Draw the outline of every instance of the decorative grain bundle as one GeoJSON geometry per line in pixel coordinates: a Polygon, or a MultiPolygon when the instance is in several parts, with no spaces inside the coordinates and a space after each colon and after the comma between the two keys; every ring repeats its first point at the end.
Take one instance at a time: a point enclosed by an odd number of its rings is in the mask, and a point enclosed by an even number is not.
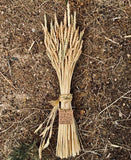
{"type": "MultiPolygon", "coordinates": [[[[57,110],[59,110],[59,125],[57,143],[56,152],[56,156],[60,157],[61,158],[67,158],[71,156],[75,156],[79,154],[80,149],[80,145],[78,137],[74,118],[71,104],[72,98],[72,94],[70,94],[70,89],[72,76],[75,65],[81,53],[82,43],[83,43],[82,38],[84,31],[83,31],[79,33],[79,28],[76,29],[76,12],[73,13],[75,14],[70,16],[70,12],[69,3],[67,5],[67,13],[65,10],[64,20],[64,24],[62,21],[59,26],[59,24],[57,20],[56,15],[55,16],[54,25],[51,20],[50,27],[50,33],[47,27],[47,23],[46,16],[44,16],[45,21],[45,25],[42,25],[44,31],[45,37],[44,41],[47,49],[47,54],[50,60],[52,65],[56,71],[59,80],[60,90],[60,95],[58,100],[50,102],[53,107],[53,108],[47,119],[47,123],[46,127],[40,135],[42,137],[41,142],[39,149],[39,156],[41,160],[42,154],[42,150],[44,150],[47,146],[48,148],[49,143],[52,133],[52,129],[55,117],[56,117],[57,110]]],[[[42,128],[44,122],[36,129],[35,133],[42,128]]]]}

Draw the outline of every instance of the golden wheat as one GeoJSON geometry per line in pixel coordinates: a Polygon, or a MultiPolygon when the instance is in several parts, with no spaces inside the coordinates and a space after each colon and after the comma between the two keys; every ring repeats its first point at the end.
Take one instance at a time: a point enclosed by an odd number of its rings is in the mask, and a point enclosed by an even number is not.
{"type": "MultiPolygon", "coordinates": [[[[55,14],[54,20],[54,24],[52,20],[50,26],[50,33],[47,27],[47,22],[46,15],[44,15],[44,19],[45,23],[44,26],[42,23],[42,29],[43,27],[45,37],[44,38],[45,45],[47,50],[47,54],[50,60],[52,65],[56,71],[59,80],[60,90],[60,96],[58,100],[54,101],[50,101],[50,102],[53,107],[53,108],[50,114],[49,114],[46,126],[42,133],[39,135],[42,137],[41,142],[39,149],[39,156],[41,160],[42,154],[42,150],[48,147],[52,133],[52,129],[55,117],[58,110],[71,110],[72,112],[71,99],[72,101],[72,96],[70,93],[71,80],[75,65],[78,59],[81,54],[81,50],[83,41],[82,38],[84,31],[83,31],[79,33],[79,28],[76,28],[76,12],[74,12],[74,15],[70,15],[70,7],[68,2],[67,7],[67,11],[65,11],[64,17],[64,21],[59,24],[56,16],[55,14]]],[[[56,152],[56,156],[60,157],[61,158],[67,158],[69,157],[78,155],[80,151],[80,145],[77,133],[74,116],[71,124],[63,124],[59,123],[58,134],[56,152]]],[[[36,129],[35,133],[39,131],[42,127],[44,123],[44,122],[36,129]]]]}

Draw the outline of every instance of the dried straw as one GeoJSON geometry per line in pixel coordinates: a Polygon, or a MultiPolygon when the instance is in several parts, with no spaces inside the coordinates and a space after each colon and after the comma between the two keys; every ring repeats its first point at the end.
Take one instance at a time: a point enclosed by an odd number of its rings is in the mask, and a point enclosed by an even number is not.
{"type": "MultiPolygon", "coordinates": [[[[58,100],[50,102],[53,107],[54,105],[54,107],[48,117],[46,128],[44,130],[40,135],[42,138],[41,143],[39,149],[39,154],[40,160],[42,157],[42,150],[48,147],[52,133],[52,129],[55,117],[57,112],[60,107],[59,102],[61,103],[61,109],[68,110],[72,110],[71,102],[72,98],[72,96],[70,93],[70,89],[72,76],[75,65],[78,59],[81,54],[82,42],[83,44],[82,38],[84,31],[83,31],[79,33],[79,28],[76,28],[76,12],[73,13],[75,14],[70,16],[70,7],[68,2],[67,7],[67,12],[65,11],[64,17],[64,21],[59,24],[56,16],[55,14],[54,20],[54,24],[51,20],[50,27],[50,33],[47,27],[47,22],[46,15],[44,15],[45,24],[43,25],[42,23],[42,25],[44,31],[45,37],[44,41],[47,49],[47,54],[50,60],[52,65],[56,71],[59,80],[60,90],[60,96],[58,100]]],[[[59,124],[57,143],[56,152],[56,156],[57,156],[61,158],[67,158],[69,157],[78,155],[80,151],[80,145],[77,133],[74,116],[73,118],[73,123],[71,124],[59,124]]],[[[37,133],[42,127],[44,123],[44,122],[36,129],[35,133],[37,133]]]]}

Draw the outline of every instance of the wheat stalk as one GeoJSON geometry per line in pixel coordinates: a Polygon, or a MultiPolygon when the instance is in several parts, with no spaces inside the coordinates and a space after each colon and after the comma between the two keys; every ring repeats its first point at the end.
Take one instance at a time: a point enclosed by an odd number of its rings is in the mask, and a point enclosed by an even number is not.
{"type": "MultiPolygon", "coordinates": [[[[51,20],[50,27],[50,33],[47,27],[47,22],[46,15],[44,15],[44,22],[45,20],[44,26],[42,23],[42,27],[44,31],[45,37],[44,41],[47,49],[47,54],[50,60],[52,65],[56,71],[59,80],[60,90],[60,96],[58,100],[49,102],[54,106],[54,107],[48,117],[48,119],[46,127],[42,133],[39,135],[43,137],[42,138],[41,143],[39,149],[39,156],[41,160],[42,154],[42,150],[48,147],[52,133],[52,129],[54,121],[57,111],[60,107],[59,102],[61,102],[61,109],[66,110],[72,110],[71,102],[72,98],[72,96],[70,93],[71,80],[75,65],[78,59],[81,54],[82,43],[83,43],[82,37],[84,33],[84,29],[83,31],[79,33],[79,28],[76,28],[76,12],[74,12],[74,15],[70,15],[70,7],[68,2],[67,7],[67,11],[65,11],[64,17],[64,21],[59,24],[55,13],[54,22],[54,24],[51,20]]],[[[67,158],[71,156],[75,156],[79,153],[80,149],[80,145],[76,129],[75,120],[73,116],[73,120],[72,124],[59,124],[57,143],[56,151],[56,155],[61,158],[67,158]]],[[[43,123],[36,129],[35,133],[39,131],[42,127],[43,123]]]]}

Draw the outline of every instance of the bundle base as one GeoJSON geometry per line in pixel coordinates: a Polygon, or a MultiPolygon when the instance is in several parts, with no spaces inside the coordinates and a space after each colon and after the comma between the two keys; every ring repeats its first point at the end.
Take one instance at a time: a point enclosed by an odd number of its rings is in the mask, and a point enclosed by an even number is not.
{"type": "Polygon", "coordinates": [[[58,135],[57,141],[56,156],[60,157],[61,159],[63,158],[67,158],[73,156],[73,157],[77,155],[79,155],[80,149],[80,145],[78,137],[75,123],[75,119],[73,117],[73,123],[71,124],[59,124],[58,135]]]}

